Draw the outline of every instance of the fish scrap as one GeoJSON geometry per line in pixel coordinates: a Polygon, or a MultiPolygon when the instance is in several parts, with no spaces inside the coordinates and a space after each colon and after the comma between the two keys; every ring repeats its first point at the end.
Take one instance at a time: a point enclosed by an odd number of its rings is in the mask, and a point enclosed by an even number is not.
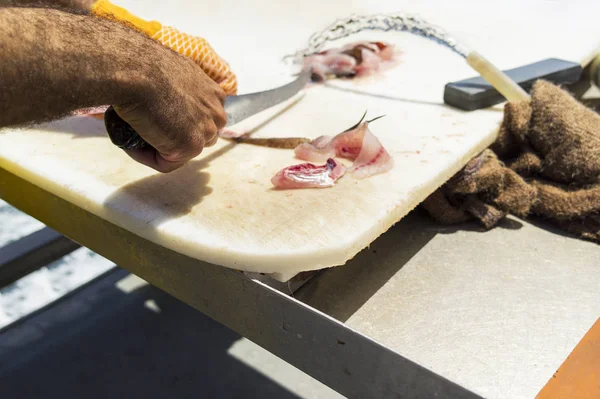
{"type": "Polygon", "coordinates": [[[107,110],[109,106],[107,105],[105,106],[98,106],[89,108],[79,109],[72,112],[72,116],[88,116],[93,117],[97,119],[102,119],[106,110],[107,110]]]}
{"type": "Polygon", "coordinates": [[[319,188],[330,187],[334,185],[336,180],[345,174],[346,168],[343,164],[337,162],[333,159],[329,158],[324,165],[319,166],[309,163],[294,165],[287,167],[281,170],[274,175],[271,180],[272,184],[277,188],[283,189],[306,188],[319,188]]]}
{"type": "Polygon", "coordinates": [[[352,78],[370,75],[379,70],[381,66],[388,62],[393,60],[396,53],[395,48],[391,45],[383,42],[361,41],[348,44],[339,48],[330,49],[307,56],[303,60],[303,65],[304,69],[312,68],[312,75],[311,77],[313,82],[321,82],[333,78],[352,78]]]}
{"type": "MultiPolygon", "coordinates": [[[[344,173],[331,180],[324,182],[314,180],[312,175],[314,168],[322,168],[326,166],[317,166],[312,163],[327,161],[327,165],[336,157],[345,158],[353,161],[352,166],[346,170],[358,179],[363,179],[373,175],[385,173],[392,169],[394,164],[393,159],[369,128],[369,124],[382,116],[364,122],[366,111],[359,122],[350,128],[335,136],[321,136],[309,143],[302,143],[294,149],[296,157],[309,162],[299,165],[295,165],[285,168],[277,173],[271,181],[278,188],[305,188],[318,186],[323,187],[331,187],[344,173]],[[281,177],[285,173],[289,178],[282,184],[281,177]]],[[[282,138],[279,145],[283,144],[286,139],[282,138]]]]}

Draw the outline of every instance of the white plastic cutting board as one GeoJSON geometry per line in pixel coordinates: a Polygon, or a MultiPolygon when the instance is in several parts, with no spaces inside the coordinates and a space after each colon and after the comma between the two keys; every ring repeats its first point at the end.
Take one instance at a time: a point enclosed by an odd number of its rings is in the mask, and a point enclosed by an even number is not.
{"type": "MultiPolygon", "coordinates": [[[[393,171],[361,181],[345,175],[332,189],[273,191],[269,179],[281,168],[298,162],[291,151],[230,144],[223,140],[178,171],[164,176],[134,162],[111,144],[104,131],[103,122],[85,117],[67,119],[26,131],[10,131],[0,135],[0,166],[110,221],[152,241],[195,258],[236,269],[269,273],[291,273],[343,264],[399,220],[463,166],[466,161],[491,143],[502,116],[501,107],[468,113],[445,107],[442,102],[444,84],[475,74],[461,58],[437,44],[408,34],[385,34],[373,32],[350,38],[378,39],[395,43],[403,53],[400,65],[377,78],[355,83],[335,82],[336,88],[321,87],[307,90],[300,100],[254,133],[255,137],[295,136],[312,137],[335,134],[356,123],[366,109],[369,117],[387,115],[370,126],[396,162],[393,171]]],[[[328,1],[304,0],[300,2],[238,1],[197,2],[193,1],[122,1],[115,1],[145,19],[155,19],[189,33],[204,36],[229,61],[239,77],[240,94],[275,87],[291,80],[290,71],[282,62],[282,57],[306,46],[309,36],[337,19],[354,13],[400,11],[415,13],[444,28],[502,68],[510,68],[553,56],[578,61],[590,52],[600,39],[599,4],[584,2],[533,1],[529,2],[510,1],[492,13],[487,2],[465,1],[328,1]]]]}

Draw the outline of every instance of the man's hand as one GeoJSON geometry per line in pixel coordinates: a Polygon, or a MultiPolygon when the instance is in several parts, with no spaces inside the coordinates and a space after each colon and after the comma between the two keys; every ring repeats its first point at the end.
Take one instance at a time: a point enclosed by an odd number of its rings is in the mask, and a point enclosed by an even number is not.
{"type": "Polygon", "coordinates": [[[132,100],[113,104],[114,109],[128,124],[155,149],[125,151],[135,160],[162,172],[169,172],[178,168],[201,153],[203,148],[215,144],[218,138],[217,133],[226,125],[226,114],[223,108],[225,92],[192,62],[174,53],[155,62],[149,74],[151,81],[145,76],[134,84],[139,85],[139,89],[134,89],[132,100]]]}
{"type": "Polygon", "coordinates": [[[133,127],[157,151],[128,152],[132,158],[161,172],[170,172],[202,152],[204,147],[214,144],[217,131],[225,125],[226,115],[223,106],[225,95],[222,89],[214,82],[193,62],[156,42],[120,24],[95,17],[71,14],[51,9],[0,8],[0,116],[0,127],[24,125],[52,120],[68,115],[74,110],[112,104],[119,115],[133,127]]]}

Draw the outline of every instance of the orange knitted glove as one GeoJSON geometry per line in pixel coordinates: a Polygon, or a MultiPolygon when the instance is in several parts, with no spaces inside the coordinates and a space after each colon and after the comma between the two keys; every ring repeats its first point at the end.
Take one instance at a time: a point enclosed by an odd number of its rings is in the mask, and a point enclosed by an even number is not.
{"type": "Polygon", "coordinates": [[[129,26],[145,34],[151,38],[181,54],[191,59],[214,81],[224,90],[227,95],[235,95],[237,91],[237,78],[228,65],[214,50],[204,38],[196,37],[183,33],[171,27],[162,26],[158,21],[146,21],[132,14],[126,10],[111,3],[107,0],[99,0],[90,7],[93,14],[103,18],[110,19],[129,26]]]}

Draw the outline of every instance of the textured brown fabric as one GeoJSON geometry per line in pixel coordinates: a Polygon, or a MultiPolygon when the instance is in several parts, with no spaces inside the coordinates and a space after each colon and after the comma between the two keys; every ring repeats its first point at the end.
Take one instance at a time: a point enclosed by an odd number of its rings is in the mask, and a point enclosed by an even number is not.
{"type": "Polygon", "coordinates": [[[473,159],[455,176],[423,202],[422,206],[434,219],[447,224],[459,223],[469,219],[477,219],[487,228],[491,228],[508,214],[524,217],[539,217],[553,222],[561,228],[585,238],[600,242],[600,115],[583,105],[564,90],[546,81],[537,81],[533,87],[530,102],[506,103],[504,117],[495,143],[473,159]]]}

